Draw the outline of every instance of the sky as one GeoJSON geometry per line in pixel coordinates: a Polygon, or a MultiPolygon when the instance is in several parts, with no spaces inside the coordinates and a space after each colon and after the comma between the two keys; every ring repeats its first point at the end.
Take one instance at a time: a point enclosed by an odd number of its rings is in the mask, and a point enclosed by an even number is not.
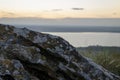
{"type": "MultiPolygon", "coordinates": [[[[92,26],[99,27],[103,26],[109,28],[107,27],[112,27],[112,29],[114,28],[114,32],[116,29],[113,27],[118,27],[120,28],[120,0],[0,0],[0,24],[5,24],[18,25],[32,25],[32,27],[32,28],[36,28],[33,25],[48,25],[49,27],[45,28],[45,26],[40,26],[37,28],[35,29],[40,30],[43,28],[46,30],[53,29],[58,29],[62,25],[67,26],[66,28],[69,32],[69,29],[75,29],[75,26],[92,26]],[[52,28],[53,24],[56,28],[52,28]],[[55,26],[58,25],[60,26],[55,26]],[[73,28],[70,28],[71,27],[73,28]]],[[[79,38],[79,36],[77,36],[73,38],[74,35],[69,34],[71,35],[66,36],[61,36],[63,37],[67,40],[72,40],[69,42],[76,46],[79,46],[83,44],[78,44],[78,42],[82,43],[79,40],[83,39],[82,42],[83,43],[91,45],[96,45],[94,44],[90,44],[88,43],[93,43],[88,41],[93,41],[95,42],[93,39],[96,39],[96,42],[98,41],[99,41],[98,44],[100,43],[101,44],[109,45],[109,43],[112,43],[116,45],[119,45],[120,38],[118,36],[112,35],[106,35],[104,39],[103,38],[104,33],[102,36],[97,35],[97,38],[91,37],[91,35],[89,35],[87,36],[85,35],[82,36],[82,38],[79,38]],[[85,36],[86,36],[85,39],[84,41],[84,37],[85,36]],[[89,36],[89,37],[91,38],[86,38],[89,36]],[[68,37],[70,36],[70,38],[68,37]],[[114,37],[111,37],[112,36],[114,37]]],[[[64,27],[63,31],[65,29],[64,27]]],[[[21,27],[23,26],[19,26],[21,27]]],[[[95,44],[97,45],[97,43],[95,44]]]]}
{"type": "Polygon", "coordinates": [[[0,18],[15,18],[26,17],[43,18],[57,19],[60,18],[120,18],[120,0],[0,0],[0,18]]]}

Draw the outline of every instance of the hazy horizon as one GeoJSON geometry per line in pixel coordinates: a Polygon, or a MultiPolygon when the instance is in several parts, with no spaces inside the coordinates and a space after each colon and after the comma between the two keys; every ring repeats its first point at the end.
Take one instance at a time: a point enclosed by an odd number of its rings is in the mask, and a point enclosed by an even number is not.
{"type": "Polygon", "coordinates": [[[41,26],[39,25],[55,26],[57,27],[58,26],[67,26],[71,27],[75,26],[79,27],[80,26],[90,26],[103,27],[101,26],[108,27],[120,27],[120,18],[69,18],[55,19],[51,19],[39,18],[35,18],[27,17],[25,18],[0,18],[0,23],[3,24],[18,25],[37,25],[41,26]]]}
{"type": "Polygon", "coordinates": [[[105,1],[99,0],[61,0],[0,0],[0,23],[2,24],[27,25],[43,25],[56,26],[56,27],[60,25],[73,27],[74,26],[95,26],[102,27],[100,26],[111,27],[109,26],[116,27],[116,26],[119,27],[120,25],[120,4],[119,6],[120,0],[103,0],[105,1]]]}

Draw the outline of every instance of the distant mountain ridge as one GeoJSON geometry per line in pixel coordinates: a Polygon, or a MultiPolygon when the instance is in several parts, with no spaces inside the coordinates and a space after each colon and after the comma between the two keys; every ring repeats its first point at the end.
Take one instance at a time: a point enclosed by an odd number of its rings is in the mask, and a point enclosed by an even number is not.
{"type": "Polygon", "coordinates": [[[41,32],[107,32],[120,33],[120,27],[116,27],[112,26],[114,27],[110,26],[109,27],[99,26],[68,26],[60,25],[62,26],[58,25],[51,26],[49,25],[14,25],[17,27],[22,27],[20,28],[27,27],[29,29],[41,32]]]}
{"type": "Polygon", "coordinates": [[[50,19],[44,18],[30,17],[22,17],[14,18],[10,18],[4,17],[6,18],[0,18],[0,22],[4,24],[12,24],[10,25],[17,24],[23,24],[27,25],[25,24],[30,25],[46,25],[51,26],[58,25],[63,26],[61,25],[68,26],[72,26],[70,25],[75,26],[103,26],[107,27],[111,26],[115,27],[113,26],[117,27],[118,26],[119,28],[120,24],[120,18],[68,18],[70,17],[66,18],[62,18],[50,19]]]}

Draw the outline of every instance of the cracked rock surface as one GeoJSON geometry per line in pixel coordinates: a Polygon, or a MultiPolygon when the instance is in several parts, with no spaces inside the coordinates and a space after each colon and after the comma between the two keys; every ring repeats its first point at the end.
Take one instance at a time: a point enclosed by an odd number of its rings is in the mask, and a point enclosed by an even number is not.
{"type": "Polygon", "coordinates": [[[39,32],[37,32],[24,28],[16,28],[13,26],[0,24],[0,80],[120,80],[120,77],[112,73],[100,66],[96,64],[91,60],[85,57],[80,55],[73,46],[68,43],[67,41],[60,37],[48,34],[44,34],[39,32]]]}

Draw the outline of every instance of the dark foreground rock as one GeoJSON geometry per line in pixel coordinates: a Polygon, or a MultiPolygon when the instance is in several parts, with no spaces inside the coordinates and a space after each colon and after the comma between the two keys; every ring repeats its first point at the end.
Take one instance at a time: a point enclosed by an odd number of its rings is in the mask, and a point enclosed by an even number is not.
{"type": "Polygon", "coordinates": [[[2,25],[1,23],[0,28],[0,80],[120,80],[120,77],[108,71],[102,67],[96,64],[89,59],[84,57],[79,54],[78,53],[75,48],[66,41],[60,37],[54,36],[49,34],[45,34],[37,32],[32,31],[25,28],[16,28],[12,26],[6,25],[2,25]]]}

